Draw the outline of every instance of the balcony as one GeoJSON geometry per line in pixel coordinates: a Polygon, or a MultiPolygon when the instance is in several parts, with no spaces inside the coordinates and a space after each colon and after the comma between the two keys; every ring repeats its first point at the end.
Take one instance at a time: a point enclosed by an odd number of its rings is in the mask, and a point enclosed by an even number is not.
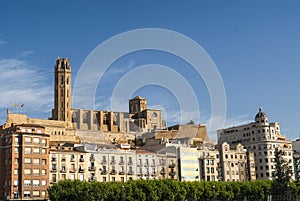
{"type": "Polygon", "coordinates": [[[75,173],[76,172],[76,168],[73,168],[68,171],[71,173],[75,173]]]}
{"type": "Polygon", "coordinates": [[[96,181],[97,181],[97,177],[93,176],[92,176],[89,178],[88,179],[89,182],[96,181]]]}
{"type": "Polygon", "coordinates": [[[79,168],[79,172],[81,173],[84,172],[84,168],[79,168]]]}
{"type": "Polygon", "coordinates": [[[65,169],[61,169],[60,172],[62,173],[66,173],[67,170],[65,169]]]}
{"type": "Polygon", "coordinates": [[[90,161],[93,162],[95,161],[95,157],[90,157],[90,161]]]}
{"type": "Polygon", "coordinates": [[[150,173],[148,173],[144,174],[145,177],[149,177],[150,175],[150,173]]]}
{"type": "Polygon", "coordinates": [[[51,160],[51,162],[56,162],[57,160],[57,158],[56,157],[52,157],[51,160]]]}
{"type": "Polygon", "coordinates": [[[95,171],[96,169],[96,167],[95,166],[91,166],[87,169],[90,171],[95,171]]]}
{"type": "Polygon", "coordinates": [[[124,161],[120,161],[119,164],[120,165],[124,165],[124,161]]]}
{"type": "Polygon", "coordinates": [[[145,163],[144,166],[145,167],[149,167],[149,163],[145,163]]]}
{"type": "Polygon", "coordinates": [[[57,172],[57,169],[55,168],[53,168],[49,171],[52,172],[57,172]]]}
{"type": "Polygon", "coordinates": [[[175,168],[175,164],[169,164],[169,168],[175,168]]]}
{"type": "Polygon", "coordinates": [[[101,173],[101,175],[106,175],[108,173],[107,170],[102,170],[101,173]]]}
{"type": "Polygon", "coordinates": [[[128,165],[132,165],[133,163],[134,162],[130,161],[129,160],[128,165]]]}
{"type": "Polygon", "coordinates": [[[66,158],[61,158],[61,161],[64,162],[66,161],[66,158]]]}
{"type": "Polygon", "coordinates": [[[176,174],[176,172],[172,171],[173,172],[169,172],[170,177],[171,176],[175,176],[176,174]]]}
{"type": "Polygon", "coordinates": [[[84,158],[80,158],[79,160],[80,162],[84,162],[84,158]]]}
{"type": "Polygon", "coordinates": [[[133,171],[129,171],[128,174],[129,175],[133,175],[135,173],[133,171]]]}
{"type": "Polygon", "coordinates": [[[123,171],[119,171],[119,175],[124,175],[126,173],[123,171]]]}
{"type": "Polygon", "coordinates": [[[75,160],[75,158],[70,158],[70,162],[74,162],[75,160]]]}
{"type": "Polygon", "coordinates": [[[102,165],[107,164],[107,161],[106,160],[102,160],[101,163],[102,165]]]}
{"type": "Polygon", "coordinates": [[[111,175],[113,175],[117,174],[117,171],[115,170],[111,170],[111,175]]]}
{"type": "Polygon", "coordinates": [[[57,179],[56,181],[56,178],[51,178],[53,179],[49,182],[52,183],[56,183],[57,179]]]}
{"type": "Polygon", "coordinates": [[[161,175],[165,175],[166,173],[164,169],[163,168],[160,172],[161,175]]]}
{"type": "Polygon", "coordinates": [[[138,177],[142,177],[144,175],[142,173],[138,173],[137,175],[138,177]]]}
{"type": "Polygon", "coordinates": [[[109,163],[112,165],[116,164],[116,161],[114,160],[109,163]]]}

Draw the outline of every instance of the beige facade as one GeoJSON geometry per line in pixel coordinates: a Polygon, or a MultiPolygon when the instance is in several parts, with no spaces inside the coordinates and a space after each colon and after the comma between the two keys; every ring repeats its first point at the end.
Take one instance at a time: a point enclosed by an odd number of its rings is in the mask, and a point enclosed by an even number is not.
{"type": "Polygon", "coordinates": [[[47,197],[47,189],[49,185],[49,147],[49,136],[45,132],[45,128],[39,125],[27,124],[22,124],[20,125],[15,125],[8,127],[2,126],[0,130],[1,137],[0,141],[2,149],[0,151],[1,161],[0,182],[0,186],[3,187],[0,193],[0,200],[45,200],[47,197]]]}
{"type": "Polygon", "coordinates": [[[52,148],[50,154],[51,160],[50,171],[52,172],[51,179],[52,183],[60,181],[58,180],[72,179],[70,180],[78,179],[84,181],[98,181],[103,182],[114,181],[118,181],[127,182],[125,181],[136,179],[136,161],[135,152],[130,150],[108,149],[97,148],[97,145],[72,145],[64,144],[52,148]]]}
{"type": "Polygon", "coordinates": [[[208,144],[204,144],[200,147],[199,152],[200,170],[199,168],[200,174],[200,180],[203,181],[218,181],[220,180],[219,175],[220,171],[219,150],[215,148],[215,146],[214,144],[210,144],[206,143],[208,144]]]}
{"type": "Polygon", "coordinates": [[[285,154],[284,158],[290,163],[290,167],[291,167],[293,171],[293,154],[291,141],[287,140],[285,136],[281,134],[278,122],[270,123],[267,115],[266,115],[260,107],[259,111],[255,117],[255,122],[250,123],[245,125],[218,130],[218,143],[222,144],[223,142],[227,142],[231,144],[235,144],[240,143],[248,150],[254,152],[255,162],[256,175],[256,179],[272,179],[272,173],[275,169],[275,158],[274,154],[275,148],[279,148],[283,150],[285,154]]]}
{"type": "Polygon", "coordinates": [[[223,144],[219,145],[220,147],[220,164],[221,172],[220,176],[221,180],[226,181],[242,181],[255,180],[255,167],[253,154],[247,154],[247,150],[245,150],[243,145],[242,144],[232,145],[230,147],[230,144],[225,142],[223,144]],[[250,164],[247,163],[250,162],[250,164]],[[249,159],[247,158],[250,157],[249,159]]]}

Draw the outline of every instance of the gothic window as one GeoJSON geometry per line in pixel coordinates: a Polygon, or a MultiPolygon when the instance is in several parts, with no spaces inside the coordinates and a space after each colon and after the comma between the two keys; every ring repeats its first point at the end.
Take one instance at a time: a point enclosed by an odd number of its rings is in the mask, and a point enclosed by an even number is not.
{"type": "Polygon", "coordinates": [[[64,82],[64,76],[62,74],[61,79],[61,83],[63,86],[64,82]]]}
{"type": "Polygon", "coordinates": [[[88,123],[88,117],[87,113],[84,113],[83,116],[83,123],[88,123]]]}
{"type": "Polygon", "coordinates": [[[77,122],[77,116],[76,112],[73,112],[72,117],[72,122],[77,122]]]}

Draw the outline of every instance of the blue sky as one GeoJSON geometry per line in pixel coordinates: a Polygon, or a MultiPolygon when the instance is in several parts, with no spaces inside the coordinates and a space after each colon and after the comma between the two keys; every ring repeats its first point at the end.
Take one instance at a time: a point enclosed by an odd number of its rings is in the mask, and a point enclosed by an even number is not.
{"type": "MultiPolygon", "coordinates": [[[[0,124],[5,123],[6,111],[13,103],[24,103],[24,108],[18,112],[25,112],[29,117],[47,118],[51,116],[51,110],[53,106],[53,67],[57,56],[70,57],[74,81],[82,64],[87,57],[97,46],[114,36],[130,30],[146,28],[160,28],[174,31],[184,35],[198,43],[209,55],[215,64],[222,78],[226,94],[226,119],[225,126],[233,126],[252,121],[260,106],[268,115],[270,121],[278,121],[281,125],[281,131],[290,139],[296,139],[299,135],[300,103],[299,80],[300,68],[300,3],[296,1],[285,2],[281,1],[124,1],[91,1],[87,2],[79,1],[0,1],[0,24],[0,78],[1,82],[0,113],[0,124]]],[[[172,68],[189,82],[199,102],[200,118],[192,111],[185,112],[183,123],[189,119],[193,119],[198,123],[208,124],[211,113],[211,101],[207,87],[201,78],[197,76],[187,63],[173,55],[164,52],[145,50],[147,51],[134,52],[119,59],[111,65],[99,82],[96,95],[96,109],[111,109],[111,94],[118,81],[134,68],[151,63],[160,64],[172,68]]],[[[142,87],[133,94],[128,94],[128,99],[136,95],[141,95],[148,99],[148,106],[164,110],[168,125],[180,123],[179,112],[180,101],[176,99],[181,92],[172,90],[150,83],[142,87]]],[[[127,100],[119,99],[112,108],[119,111],[127,111],[127,100]]],[[[164,79],[172,81],[172,77],[166,75],[164,79]]],[[[211,132],[211,138],[215,139],[215,133],[211,132]]]]}

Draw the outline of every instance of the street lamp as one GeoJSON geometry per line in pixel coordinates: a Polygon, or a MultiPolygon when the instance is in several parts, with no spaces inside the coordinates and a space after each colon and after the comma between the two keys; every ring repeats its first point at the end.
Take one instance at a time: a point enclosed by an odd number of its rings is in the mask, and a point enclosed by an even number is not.
{"type": "Polygon", "coordinates": [[[125,188],[123,184],[122,187],[122,191],[123,197],[123,201],[125,201],[125,188]]]}

